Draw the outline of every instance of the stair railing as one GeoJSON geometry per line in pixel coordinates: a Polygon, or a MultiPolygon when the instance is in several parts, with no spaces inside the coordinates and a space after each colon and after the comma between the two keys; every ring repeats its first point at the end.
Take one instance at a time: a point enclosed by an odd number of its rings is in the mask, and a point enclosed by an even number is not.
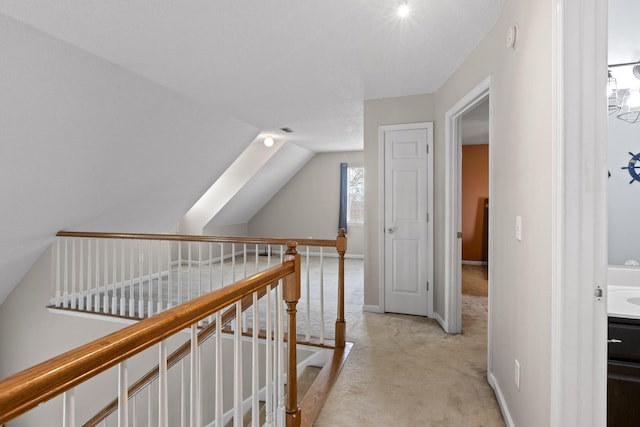
{"type": "MultiPolygon", "coordinates": [[[[182,331],[189,330],[191,334],[191,369],[189,418],[192,425],[202,425],[201,386],[198,380],[201,363],[198,350],[199,328],[208,319],[215,319],[215,340],[221,340],[223,319],[235,310],[234,361],[234,425],[242,425],[242,322],[243,300],[252,299],[254,310],[258,307],[259,293],[266,293],[268,302],[275,291],[277,301],[283,300],[286,305],[286,317],[281,303],[274,304],[278,313],[272,329],[266,331],[267,348],[272,348],[276,363],[266,363],[266,382],[272,374],[273,385],[267,386],[267,390],[283,390],[267,400],[273,402],[275,416],[269,425],[284,426],[300,426],[301,414],[297,402],[297,381],[296,306],[300,297],[300,258],[295,243],[289,242],[281,265],[269,268],[254,275],[163,311],[104,337],[79,347],[0,381],[0,425],[59,395],[64,395],[63,426],[75,426],[76,397],[73,389],[112,367],[118,366],[118,426],[127,427],[129,422],[127,363],[132,357],[157,344],[159,357],[159,377],[157,413],[153,424],[164,427],[169,425],[169,391],[167,340],[182,331]],[[284,355],[284,335],[285,323],[287,331],[287,356],[284,355]],[[279,372],[270,374],[271,366],[277,366],[279,372]],[[284,384],[285,376],[287,389],[285,402],[284,384]]],[[[216,371],[215,425],[221,426],[222,394],[220,383],[221,342],[217,342],[215,359],[216,371]]],[[[259,328],[254,327],[253,332],[256,341],[259,328]]],[[[254,363],[253,376],[258,369],[254,363]]],[[[273,317],[267,312],[267,320],[273,317]]]]}
{"type": "MultiPolygon", "coordinates": [[[[141,234],[74,232],[61,231],[52,251],[53,279],[54,289],[50,303],[51,308],[79,311],[138,320],[160,312],[210,291],[221,288],[251,274],[267,269],[284,255],[287,241],[296,241],[301,255],[302,292],[298,312],[301,334],[299,341],[323,346],[344,348],[346,336],[346,325],[344,317],[344,262],[347,245],[346,233],[341,229],[336,239],[287,239],[210,236],[187,236],[171,234],[141,234]],[[335,305],[325,302],[325,276],[332,273],[336,274],[335,305]],[[326,334],[327,313],[335,311],[334,342],[326,334]],[[326,252],[327,248],[334,249],[336,253],[326,252]]],[[[252,317],[250,312],[242,314],[246,333],[252,317]]]]}

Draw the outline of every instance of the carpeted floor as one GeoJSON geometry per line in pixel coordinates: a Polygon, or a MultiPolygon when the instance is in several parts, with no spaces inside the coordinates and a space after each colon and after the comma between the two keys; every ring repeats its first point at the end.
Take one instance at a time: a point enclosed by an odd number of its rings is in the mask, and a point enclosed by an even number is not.
{"type": "Polygon", "coordinates": [[[314,426],[332,426],[505,426],[493,391],[488,384],[486,376],[487,332],[487,297],[463,294],[463,335],[446,335],[434,319],[413,316],[369,313],[347,306],[347,340],[354,342],[354,347],[314,426]]]}

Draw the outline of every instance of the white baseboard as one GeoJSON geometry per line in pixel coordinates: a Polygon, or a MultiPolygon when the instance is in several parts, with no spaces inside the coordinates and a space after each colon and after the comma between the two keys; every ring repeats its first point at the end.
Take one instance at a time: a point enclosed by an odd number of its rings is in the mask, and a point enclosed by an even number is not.
{"type": "Polygon", "coordinates": [[[363,311],[367,312],[380,313],[384,313],[384,312],[379,305],[363,305],[363,311]]]}
{"type": "Polygon", "coordinates": [[[466,265],[470,265],[487,266],[489,262],[483,261],[463,260],[462,260],[461,263],[466,265]]]}
{"type": "Polygon", "coordinates": [[[440,325],[445,332],[447,332],[449,328],[448,327],[448,322],[443,319],[439,313],[435,312],[434,313],[434,317],[435,319],[440,325]]]}
{"type": "Polygon", "coordinates": [[[499,404],[500,409],[502,413],[505,423],[509,427],[514,427],[515,425],[511,416],[503,394],[501,389],[493,373],[489,373],[488,377],[488,381],[490,385],[493,389],[499,404]]]}

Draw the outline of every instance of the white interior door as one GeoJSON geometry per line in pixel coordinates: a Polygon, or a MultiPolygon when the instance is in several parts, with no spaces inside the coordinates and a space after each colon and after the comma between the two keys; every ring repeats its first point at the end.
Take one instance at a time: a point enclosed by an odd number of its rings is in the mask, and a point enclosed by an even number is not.
{"type": "Polygon", "coordinates": [[[384,288],[385,295],[383,311],[424,316],[432,315],[432,293],[430,285],[433,267],[432,234],[429,229],[429,221],[432,192],[431,165],[432,123],[411,125],[398,125],[384,131],[383,139],[384,149],[384,288]]]}

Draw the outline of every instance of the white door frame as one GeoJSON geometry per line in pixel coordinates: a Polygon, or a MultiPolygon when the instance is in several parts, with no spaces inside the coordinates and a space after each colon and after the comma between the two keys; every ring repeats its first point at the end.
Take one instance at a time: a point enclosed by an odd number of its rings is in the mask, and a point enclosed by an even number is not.
{"type": "Polygon", "coordinates": [[[607,282],[607,116],[606,97],[608,21],[608,2],[600,0],[553,0],[553,23],[552,27],[553,41],[552,74],[553,78],[553,169],[552,254],[551,361],[550,426],[606,426],[607,326],[606,288],[607,282]],[[597,299],[594,294],[600,286],[605,296],[597,299]]]}
{"type": "MultiPolygon", "coordinates": [[[[434,175],[433,168],[433,122],[421,122],[417,123],[386,125],[379,126],[378,139],[378,152],[379,188],[384,189],[385,167],[384,136],[386,131],[421,129],[427,129],[427,144],[429,151],[427,158],[427,213],[429,219],[427,225],[427,276],[428,282],[427,299],[427,317],[433,317],[433,280],[434,274],[433,270],[434,250],[433,221],[434,217],[433,212],[433,204],[434,194],[433,179],[434,175]]],[[[379,290],[379,311],[385,313],[385,272],[384,268],[385,252],[384,211],[385,203],[385,195],[383,190],[381,193],[379,207],[379,216],[382,228],[378,234],[379,238],[379,275],[380,279],[379,290]]]]}
{"type": "MultiPolygon", "coordinates": [[[[492,273],[491,261],[493,252],[491,234],[493,229],[492,218],[492,208],[493,180],[492,176],[493,152],[491,141],[492,137],[492,122],[491,77],[488,77],[461,99],[445,113],[445,289],[445,308],[444,319],[438,316],[438,321],[447,333],[460,333],[462,321],[460,276],[461,254],[461,240],[457,236],[461,226],[460,174],[461,144],[460,123],[462,116],[489,97],[489,204],[488,233],[489,239],[488,252],[489,264],[488,269],[489,295],[491,295],[492,273]]],[[[489,315],[488,331],[489,339],[491,335],[491,316],[489,315]]]]}

